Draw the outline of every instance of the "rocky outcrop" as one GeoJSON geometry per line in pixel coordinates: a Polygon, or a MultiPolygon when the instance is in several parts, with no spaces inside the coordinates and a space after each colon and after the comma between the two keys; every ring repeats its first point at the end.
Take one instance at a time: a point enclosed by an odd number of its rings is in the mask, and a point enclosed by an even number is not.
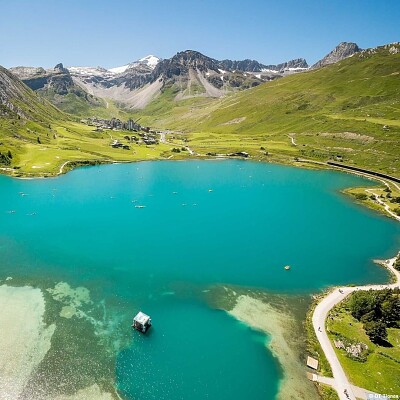
{"type": "Polygon", "coordinates": [[[29,87],[33,90],[37,91],[40,90],[50,90],[59,95],[66,95],[74,85],[72,78],[68,70],[61,63],[56,65],[53,69],[46,70],[42,68],[37,68],[21,67],[11,68],[10,71],[16,75],[20,79],[29,87]]]}
{"type": "Polygon", "coordinates": [[[261,72],[265,67],[264,65],[255,60],[246,59],[241,61],[234,61],[226,59],[227,60],[223,60],[218,63],[221,69],[226,70],[232,71],[255,72],[261,72]]]}
{"type": "Polygon", "coordinates": [[[24,100],[26,89],[20,81],[10,72],[6,69],[0,66],[0,115],[5,115],[9,113],[13,113],[21,117],[27,117],[22,109],[18,105],[18,103],[24,100]]]}
{"type": "Polygon", "coordinates": [[[54,68],[54,71],[57,73],[68,74],[69,76],[69,72],[68,69],[64,68],[63,64],[61,63],[57,64],[54,68]]]}
{"type": "Polygon", "coordinates": [[[202,72],[206,72],[211,71],[218,72],[218,66],[217,61],[202,54],[196,51],[188,50],[178,53],[170,59],[166,59],[160,62],[153,71],[152,78],[153,81],[162,76],[169,79],[175,76],[180,76],[188,73],[189,69],[198,70],[202,72]]]}
{"type": "Polygon", "coordinates": [[[148,83],[152,81],[153,69],[152,67],[145,64],[138,64],[129,68],[126,71],[114,79],[117,85],[121,85],[125,84],[125,86],[131,90],[137,89],[143,87],[148,83]]]}
{"type": "Polygon", "coordinates": [[[262,79],[254,75],[252,71],[247,72],[232,69],[240,65],[243,68],[251,68],[251,63],[253,63],[253,69],[257,69],[256,61],[232,62],[228,60],[222,62],[206,56],[199,52],[191,50],[188,50],[178,53],[171,58],[159,62],[152,74],[151,81],[154,82],[162,79],[164,85],[172,85],[176,84],[177,88],[180,92],[176,99],[198,96],[221,97],[225,91],[249,88],[262,83],[262,79]]]}
{"type": "Polygon", "coordinates": [[[319,68],[327,65],[335,63],[351,56],[361,51],[361,50],[356,43],[346,42],[342,42],[337,46],[328,54],[323,58],[316,63],[310,68],[314,69],[319,68]]]}
{"type": "Polygon", "coordinates": [[[272,65],[266,65],[262,64],[255,60],[250,60],[248,59],[241,61],[223,60],[219,62],[220,68],[232,71],[255,72],[262,72],[266,70],[276,71],[278,72],[286,70],[295,69],[308,69],[308,64],[304,58],[301,58],[292,60],[280,64],[272,65]]]}
{"type": "Polygon", "coordinates": [[[0,115],[15,118],[18,116],[20,118],[40,121],[53,117],[62,118],[65,116],[47,102],[38,96],[18,78],[18,77],[8,70],[0,66],[0,115]]]}
{"type": "Polygon", "coordinates": [[[102,105],[102,101],[90,94],[79,85],[75,83],[68,69],[64,67],[62,63],[58,63],[54,68],[50,69],[22,67],[11,68],[10,71],[17,75],[28,87],[35,91],[55,105],[65,111],[74,113],[74,108],[70,105],[77,102],[87,107],[102,105]],[[64,101],[66,95],[71,95],[68,102],[64,101]]]}
{"type": "Polygon", "coordinates": [[[264,65],[255,60],[248,59],[240,61],[224,60],[220,61],[193,50],[187,50],[178,53],[169,59],[162,60],[154,56],[148,56],[129,64],[107,70],[100,67],[72,67],[67,69],[61,63],[56,65],[53,69],[18,67],[12,69],[28,86],[50,100],[56,105],[69,112],[74,111],[66,105],[72,99],[64,100],[66,96],[71,93],[79,97],[79,102],[83,99],[91,105],[99,98],[111,99],[130,108],[137,108],[137,104],[148,104],[147,99],[144,103],[141,98],[152,99],[158,96],[166,86],[175,86],[173,91],[177,92],[176,100],[198,96],[219,97],[230,91],[245,89],[258,85],[265,81],[278,78],[289,73],[293,73],[309,67],[304,59],[298,59],[275,65],[264,65]]]}
{"type": "Polygon", "coordinates": [[[263,68],[267,69],[274,70],[282,72],[289,70],[304,70],[309,68],[308,64],[304,58],[297,58],[299,59],[294,59],[280,64],[274,65],[268,65],[263,68]]]}
{"type": "Polygon", "coordinates": [[[46,73],[45,69],[41,67],[29,67],[17,66],[19,67],[10,68],[10,71],[20,79],[22,80],[31,78],[37,76],[44,76],[46,73]]]}

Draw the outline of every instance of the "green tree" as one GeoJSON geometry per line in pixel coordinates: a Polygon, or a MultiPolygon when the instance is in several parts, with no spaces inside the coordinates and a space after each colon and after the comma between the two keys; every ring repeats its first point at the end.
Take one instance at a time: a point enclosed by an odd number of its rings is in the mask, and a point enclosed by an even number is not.
{"type": "Polygon", "coordinates": [[[357,200],[366,200],[368,198],[367,194],[363,193],[356,193],[355,196],[357,200]]]}
{"type": "Polygon", "coordinates": [[[372,291],[358,291],[352,294],[349,305],[350,307],[351,313],[357,320],[361,319],[363,315],[368,314],[374,311],[375,307],[374,297],[372,291]]]}
{"type": "Polygon", "coordinates": [[[387,334],[386,327],[384,323],[380,321],[369,321],[364,324],[364,326],[365,332],[373,343],[378,343],[386,340],[387,338],[387,334]]]}
{"type": "Polygon", "coordinates": [[[382,318],[383,322],[389,327],[395,327],[399,325],[400,317],[400,299],[397,295],[393,295],[387,299],[383,302],[381,306],[382,318]]]}

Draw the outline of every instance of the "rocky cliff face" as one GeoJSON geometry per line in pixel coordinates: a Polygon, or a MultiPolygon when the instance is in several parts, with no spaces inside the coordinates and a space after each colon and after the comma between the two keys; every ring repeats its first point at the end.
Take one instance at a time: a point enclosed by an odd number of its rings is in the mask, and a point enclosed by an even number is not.
{"type": "MultiPolygon", "coordinates": [[[[172,85],[177,84],[180,92],[177,99],[199,96],[218,97],[222,96],[225,92],[233,89],[248,88],[262,83],[261,77],[257,77],[250,71],[247,72],[227,67],[229,63],[232,67],[240,64],[242,68],[251,67],[251,63],[243,62],[222,62],[204,55],[196,51],[188,50],[178,53],[170,59],[161,61],[156,67],[153,72],[151,81],[153,82],[162,80],[164,85],[172,85]]],[[[257,66],[254,61],[253,69],[257,66]]]]}
{"type": "Polygon", "coordinates": [[[42,121],[52,117],[59,118],[64,118],[65,116],[47,102],[38,96],[10,71],[0,66],[0,115],[12,118],[17,116],[24,119],[29,119],[38,121],[42,121]]]}
{"type": "Polygon", "coordinates": [[[171,58],[161,61],[154,70],[152,79],[155,80],[162,76],[169,79],[175,76],[180,76],[188,73],[190,69],[194,70],[198,70],[202,72],[213,71],[218,72],[218,68],[217,61],[202,54],[196,51],[190,50],[180,52],[171,58]]]}
{"type": "Polygon", "coordinates": [[[270,65],[264,66],[264,68],[278,71],[282,72],[294,70],[305,70],[309,68],[308,64],[304,58],[297,58],[299,59],[294,59],[286,62],[275,65],[270,65]]]}
{"type": "Polygon", "coordinates": [[[284,63],[273,65],[266,65],[262,64],[255,60],[250,60],[248,59],[241,61],[223,60],[219,62],[220,68],[229,70],[233,71],[254,72],[264,72],[267,70],[282,72],[285,70],[294,69],[307,69],[308,65],[305,59],[301,58],[299,59],[295,59],[284,63]]]}
{"type": "Polygon", "coordinates": [[[193,50],[187,50],[178,53],[169,59],[162,60],[154,56],[148,56],[129,64],[107,70],[100,67],[72,67],[68,69],[61,64],[57,64],[53,69],[18,67],[10,69],[16,74],[31,88],[50,100],[56,105],[69,112],[73,112],[73,108],[67,108],[67,103],[71,103],[71,94],[90,105],[96,105],[97,98],[111,99],[130,108],[143,108],[162,92],[164,88],[174,86],[173,91],[178,92],[176,100],[198,96],[219,97],[230,91],[244,89],[256,86],[265,81],[278,78],[289,73],[300,71],[309,67],[304,59],[293,60],[277,65],[264,65],[255,60],[245,60],[239,61],[225,60],[219,61],[193,50]]]}
{"type": "Polygon", "coordinates": [[[319,68],[327,65],[335,63],[353,55],[354,54],[360,52],[361,50],[356,43],[346,42],[342,42],[337,46],[328,54],[312,66],[313,69],[319,68]]]}
{"type": "Polygon", "coordinates": [[[25,113],[17,104],[24,99],[25,95],[26,89],[23,85],[14,75],[4,68],[0,66],[0,115],[5,115],[10,113],[14,113],[22,117],[26,117],[25,113]]]}
{"type": "Polygon", "coordinates": [[[102,104],[100,100],[89,94],[83,89],[75,83],[68,69],[64,67],[62,63],[58,63],[54,68],[50,69],[23,67],[10,68],[10,71],[16,75],[20,79],[30,88],[35,91],[58,107],[69,112],[73,111],[64,100],[66,95],[70,95],[69,103],[78,101],[81,105],[83,104],[88,107],[95,106],[102,104]]]}
{"type": "Polygon", "coordinates": [[[72,78],[68,70],[60,63],[55,66],[54,69],[50,69],[46,70],[42,68],[37,68],[21,67],[11,68],[10,71],[16,75],[20,79],[29,87],[33,90],[52,90],[55,94],[66,95],[74,85],[72,78]]]}
{"type": "Polygon", "coordinates": [[[114,79],[115,83],[118,85],[124,85],[131,90],[139,89],[144,86],[152,80],[153,67],[149,66],[146,64],[138,64],[131,67],[114,79]]]}
{"type": "Polygon", "coordinates": [[[219,64],[220,68],[224,70],[250,72],[261,72],[265,67],[264,65],[255,60],[246,59],[241,61],[235,61],[226,59],[219,62],[219,64]]]}

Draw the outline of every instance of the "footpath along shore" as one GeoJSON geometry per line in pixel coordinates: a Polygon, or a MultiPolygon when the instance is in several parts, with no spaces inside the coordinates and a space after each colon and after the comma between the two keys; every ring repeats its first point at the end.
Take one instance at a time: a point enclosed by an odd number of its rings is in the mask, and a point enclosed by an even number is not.
{"type": "MultiPolygon", "coordinates": [[[[393,283],[382,285],[369,285],[361,286],[336,288],[325,297],[322,300],[315,309],[312,318],[312,322],[314,331],[323,351],[331,367],[333,375],[333,379],[326,380],[338,393],[340,400],[356,400],[356,397],[354,388],[348,379],[339,361],[331,342],[330,341],[325,328],[325,324],[328,313],[334,306],[344,300],[350,294],[358,290],[379,290],[387,288],[392,289],[400,286],[400,271],[395,270],[394,266],[397,256],[383,262],[395,278],[393,283]]],[[[322,378],[320,382],[325,381],[322,378]]]]}

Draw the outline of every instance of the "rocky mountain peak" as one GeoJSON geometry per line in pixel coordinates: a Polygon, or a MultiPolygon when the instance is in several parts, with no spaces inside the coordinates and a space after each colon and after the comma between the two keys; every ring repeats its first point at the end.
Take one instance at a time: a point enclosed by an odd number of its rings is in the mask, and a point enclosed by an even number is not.
{"type": "Polygon", "coordinates": [[[248,72],[264,72],[267,70],[280,72],[278,71],[308,69],[308,64],[304,58],[299,58],[275,65],[266,65],[262,64],[255,60],[246,59],[241,61],[223,60],[219,62],[220,68],[226,70],[248,72]]]}
{"type": "Polygon", "coordinates": [[[320,60],[311,67],[314,68],[319,68],[323,66],[335,63],[353,55],[354,54],[360,52],[361,50],[356,43],[348,42],[342,42],[337,46],[328,54],[324,58],[320,60]]]}
{"type": "Polygon", "coordinates": [[[219,62],[221,69],[226,70],[233,70],[247,72],[261,72],[264,67],[264,66],[257,61],[248,59],[243,60],[239,61],[226,59],[219,62]]]}
{"type": "Polygon", "coordinates": [[[159,57],[153,55],[149,55],[140,59],[134,63],[132,64],[145,65],[149,67],[149,68],[154,69],[156,66],[161,60],[159,57]]]}
{"type": "Polygon", "coordinates": [[[64,68],[63,64],[61,63],[57,64],[54,68],[54,72],[60,73],[69,74],[69,73],[68,69],[64,68]]]}
{"type": "Polygon", "coordinates": [[[197,51],[191,50],[188,50],[179,52],[171,58],[163,60],[157,64],[153,72],[153,80],[157,79],[162,75],[166,78],[171,78],[174,76],[179,76],[188,73],[190,69],[206,72],[210,70],[214,71],[218,71],[218,62],[212,58],[208,57],[197,51]]]}
{"type": "Polygon", "coordinates": [[[199,68],[200,70],[211,69],[217,69],[217,61],[197,51],[191,50],[184,50],[186,51],[179,52],[171,58],[172,63],[177,63],[182,65],[182,66],[194,68],[194,69],[199,68]]]}

